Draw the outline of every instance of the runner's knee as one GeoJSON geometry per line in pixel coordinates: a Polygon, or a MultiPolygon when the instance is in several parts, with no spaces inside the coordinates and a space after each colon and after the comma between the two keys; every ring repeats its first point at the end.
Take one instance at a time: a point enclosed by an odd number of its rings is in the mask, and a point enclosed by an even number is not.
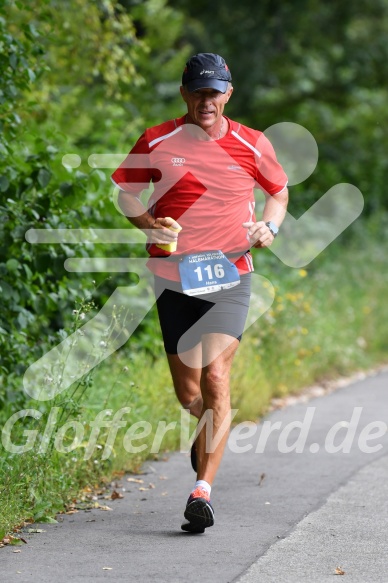
{"type": "Polygon", "coordinates": [[[229,397],[230,392],[229,389],[229,370],[222,367],[213,367],[204,370],[202,380],[202,392],[204,400],[210,400],[214,402],[221,401],[225,402],[229,397]]]}
{"type": "Polygon", "coordinates": [[[203,370],[202,379],[206,385],[210,387],[222,385],[228,382],[229,378],[229,367],[225,367],[220,364],[207,367],[203,370]]]}

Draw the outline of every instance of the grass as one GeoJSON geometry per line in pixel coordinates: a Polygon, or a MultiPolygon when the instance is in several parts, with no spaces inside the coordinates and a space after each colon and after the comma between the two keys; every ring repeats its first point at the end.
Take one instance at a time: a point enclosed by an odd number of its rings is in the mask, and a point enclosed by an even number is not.
{"type": "MultiPolygon", "coordinates": [[[[386,360],[388,337],[384,320],[386,309],[385,299],[388,288],[387,261],[381,243],[339,247],[321,255],[309,268],[297,270],[280,265],[269,252],[256,255],[256,270],[270,280],[276,291],[275,300],[268,312],[252,325],[245,334],[235,360],[231,378],[233,407],[239,409],[235,421],[256,420],[266,412],[272,398],[299,391],[308,385],[371,367],[386,360]]],[[[40,420],[31,419],[20,425],[19,435],[14,437],[14,442],[25,443],[27,435],[21,436],[21,428],[37,431],[36,445],[25,454],[9,454],[4,449],[0,461],[2,476],[0,498],[0,538],[27,517],[37,521],[48,520],[73,500],[79,497],[83,488],[93,487],[120,471],[138,471],[145,459],[158,457],[179,447],[182,426],[181,411],[175,397],[166,361],[159,347],[155,354],[129,341],[126,346],[103,362],[95,372],[93,380],[83,381],[75,391],[73,387],[54,403],[64,414],[53,435],[53,440],[64,423],[69,424],[58,443],[69,452],[58,452],[52,443],[46,454],[37,454],[37,447],[43,434],[52,403],[38,404],[31,402],[30,406],[43,412],[40,420]],[[93,431],[93,424],[99,412],[109,409],[104,416],[108,424],[120,410],[124,427],[119,427],[110,452],[107,448],[109,426],[102,427],[86,460],[85,452],[93,431]],[[157,428],[166,427],[172,424],[163,438],[160,452],[151,450],[157,428]],[[83,434],[79,447],[71,448],[77,423],[83,434]],[[133,431],[132,440],[125,436],[129,426],[133,431]]],[[[151,345],[149,332],[146,346],[151,345]]],[[[152,324],[157,325],[154,313],[152,324]]]]}

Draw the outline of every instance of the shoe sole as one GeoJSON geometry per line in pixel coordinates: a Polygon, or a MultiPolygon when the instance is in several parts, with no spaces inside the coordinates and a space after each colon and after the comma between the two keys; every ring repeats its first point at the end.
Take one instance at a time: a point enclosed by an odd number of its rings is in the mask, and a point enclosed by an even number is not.
{"type": "Polygon", "coordinates": [[[189,522],[181,525],[181,529],[187,532],[193,533],[196,534],[200,534],[205,532],[205,528],[201,526],[193,524],[194,523],[189,522]]]}
{"type": "Polygon", "coordinates": [[[186,508],[184,513],[184,517],[195,527],[199,527],[206,528],[210,527],[214,525],[214,512],[210,504],[205,499],[201,498],[196,498],[189,503],[186,508]]]}

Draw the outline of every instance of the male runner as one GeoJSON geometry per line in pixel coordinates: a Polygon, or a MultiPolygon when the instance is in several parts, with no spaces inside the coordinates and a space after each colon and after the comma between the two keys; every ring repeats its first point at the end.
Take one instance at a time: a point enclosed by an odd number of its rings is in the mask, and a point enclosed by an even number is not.
{"type": "Polygon", "coordinates": [[[271,245],[284,218],[288,201],[287,178],[275,155],[272,146],[262,133],[247,127],[223,115],[225,105],[232,96],[231,74],[223,58],[213,53],[201,53],[189,58],[183,73],[180,91],[187,108],[186,115],[145,130],[124,162],[112,175],[113,182],[120,188],[119,205],[132,224],[147,233],[148,266],[155,276],[155,290],[158,311],[165,348],[177,397],[182,405],[200,420],[204,417],[210,422],[214,441],[206,442],[206,423],[199,432],[192,450],[192,463],[197,472],[197,480],[187,502],[184,515],[188,522],[182,525],[183,531],[200,532],[214,524],[214,510],[210,502],[211,486],[222,458],[230,424],[230,368],[243,331],[249,305],[251,273],[253,269],[250,247],[262,248],[271,245]],[[261,220],[257,221],[254,215],[254,187],[263,189],[266,200],[261,220]],[[146,208],[139,199],[141,192],[152,181],[155,188],[146,208]]]}

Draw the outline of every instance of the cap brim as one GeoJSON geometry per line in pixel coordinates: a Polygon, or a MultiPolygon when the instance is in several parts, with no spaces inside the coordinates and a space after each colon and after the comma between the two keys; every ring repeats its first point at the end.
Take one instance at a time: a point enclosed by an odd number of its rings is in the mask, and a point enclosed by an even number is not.
{"type": "Polygon", "coordinates": [[[200,79],[196,79],[187,83],[186,86],[189,92],[193,92],[200,89],[207,88],[211,88],[221,92],[222,93],[226,93],[228,86],[228,81],[212,78],[202,78],[200,79]]]}

